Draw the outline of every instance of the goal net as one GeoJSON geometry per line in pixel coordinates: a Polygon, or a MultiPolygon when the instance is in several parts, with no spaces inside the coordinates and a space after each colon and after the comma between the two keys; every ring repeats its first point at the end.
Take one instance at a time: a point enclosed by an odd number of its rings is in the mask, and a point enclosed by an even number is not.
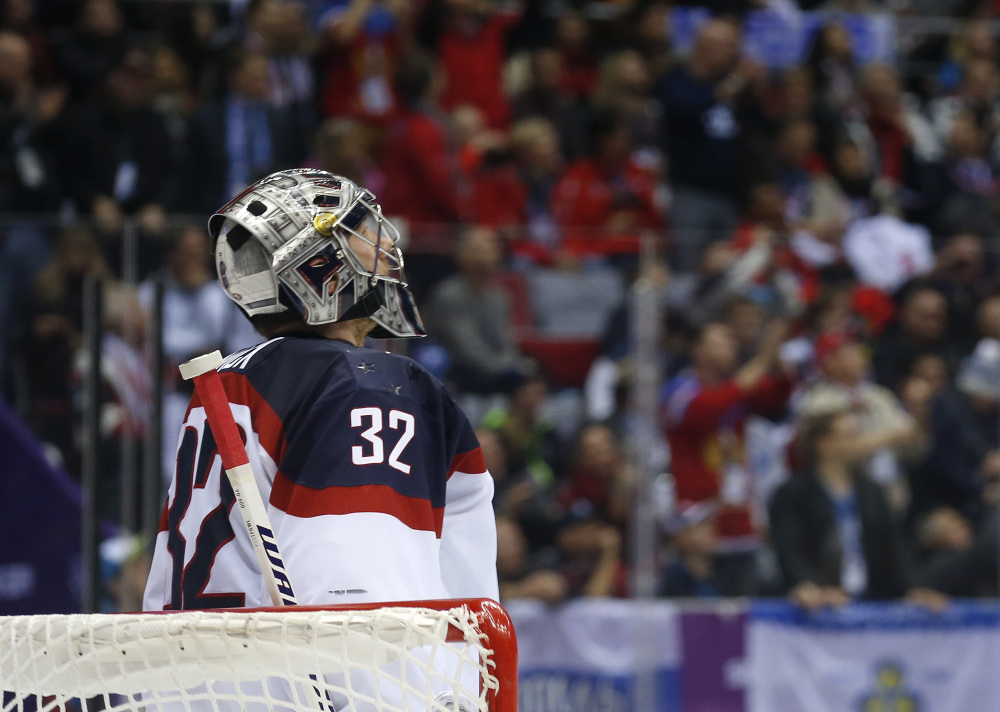
{"type": "Polygon", "coordinates": [[[0,617],[0,687],[3,712],[98,712],[325,712],[517,712],[516,644],[509,618],[499,605],[487,599],[353,607],[313,607],[130,614],[63,615],[0,617]]]}

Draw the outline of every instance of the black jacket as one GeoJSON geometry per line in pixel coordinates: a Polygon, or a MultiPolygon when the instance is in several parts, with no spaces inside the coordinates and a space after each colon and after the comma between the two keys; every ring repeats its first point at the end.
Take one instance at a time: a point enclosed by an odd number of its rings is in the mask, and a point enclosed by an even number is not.
{"type": "MultiPolygon", "coordinates": [[[[792,479],[777,490],[770,507],[771,534],[786,587],[790,588],[807,580],[823,586],[840,586],[842,552],[832,501],[816,477],[810,473],[792,479]]],[[[855,475],[854,484],[858,515],[860,519],[863,554],[866,563],[868,587],[865,597],[872,599],[888,599],[901,597],[912,587],[908,557],[895,521],[879,486],[862,476],[855,475]]]]}

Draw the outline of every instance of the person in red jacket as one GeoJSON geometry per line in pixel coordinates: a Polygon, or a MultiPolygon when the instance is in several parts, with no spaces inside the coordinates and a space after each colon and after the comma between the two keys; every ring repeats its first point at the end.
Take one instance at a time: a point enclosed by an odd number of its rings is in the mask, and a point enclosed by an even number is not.
{"type": "Polygon", "coordinates": [[[707,502],[719,505],[716,524],[719,541],[721,579],[725,595],[753,595],[755,580],[754,557],[759,541],[757,527],[752,517],[753,479],[746,456],[744,432],[747,417],[752,413],[767,415],[777,414],[786,407],[794,383],[783,371],[777,352],[787,333],[787,325],[779,320],[768,327],[757,352],[745,365],[739,367],[737,341],[730,327],[721,323],[711,322],[703,326],[691,350],[692,368],[679,374],[667,384],[663,395],[662,418],[671,452],[671,469],[679,499],[691,502],[707,502]]]}
{"type": "Polygon", "coordinates": [[[633,161],[631,155],[632,145],[627,126],[617,111],[597,111],[591,121],[589,134],[590,154],[568,166],[553,191],[549,202],[555,222],[566,230],[562,247],[565,251],[578,257],[638,253],[640,231],[662,227],[663,217],[654,199],[655,183],[652,175],[633,161]]]}
{"type": "Polygon", "coordinates": [[[507,129],[510,119],[510,107],[503,85],[502,76],[506,50],[506,32],[518,20],[519,12],[500,11],[495,0],[441,0],[437,5],[443,22],[437,40],[437,52],[447,79],[446,89],[440,103],[445,109],[451,110],[465,103],[480,109],[491,129],[507,129]]]}
{"type": "Polygon", "coordinates": [[[425,55],[413,53],[403,61],[396,75],[396,91],[402,103],[397,117],[389,126],[383,151],[386,181],[383,205],[388,215],[404,217],[409,225],[411,244],[418,250],[429,247],[447,247],[448,226],[460,220],[461,214],[459,197],[457,156],[449,139],[444,119],[436,107],[436,100],[441,88],[440,72],[434,61],[425,55]],[[444,240],[442,245],[433,245],[443,236],[444,240]]]}

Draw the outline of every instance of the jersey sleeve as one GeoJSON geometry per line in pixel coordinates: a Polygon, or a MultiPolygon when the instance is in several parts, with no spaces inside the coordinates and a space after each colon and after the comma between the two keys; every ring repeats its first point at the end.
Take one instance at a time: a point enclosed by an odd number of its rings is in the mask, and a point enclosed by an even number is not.
{"type": "Polygon", "coordinates": [[[440,549],[440,568],[448,596],[455,598],[485,598],[499,599],[498,581],[496,568],[497,540],[495,519],[492,503],[494,491],[493,478],[487,470],[477,438],[465,415],[451,399],[445,400],[445,416],[449,421],[449,432],[453,455],[447,481],[445,506],[440,549]]]}

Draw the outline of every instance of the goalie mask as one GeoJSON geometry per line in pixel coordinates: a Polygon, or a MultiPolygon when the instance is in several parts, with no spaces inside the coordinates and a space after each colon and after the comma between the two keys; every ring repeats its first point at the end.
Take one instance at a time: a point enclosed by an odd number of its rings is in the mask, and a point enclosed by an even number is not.
{"type": "Polygon", "coordinates": [[[209,219],[209,232],[214,241],[219,282],[228,295],[248,316],[279,313],[291,308],[302,315],[306,323],[314,325],[371,317],[377,325],[370,335],[376,338],[406,338],[426,335],[403,273],[403,257],[397,245],[399,232],[383,214],[373,194],[349,180],[321,170],[297,169],[274,173],[253,184],[209,219]]]}

